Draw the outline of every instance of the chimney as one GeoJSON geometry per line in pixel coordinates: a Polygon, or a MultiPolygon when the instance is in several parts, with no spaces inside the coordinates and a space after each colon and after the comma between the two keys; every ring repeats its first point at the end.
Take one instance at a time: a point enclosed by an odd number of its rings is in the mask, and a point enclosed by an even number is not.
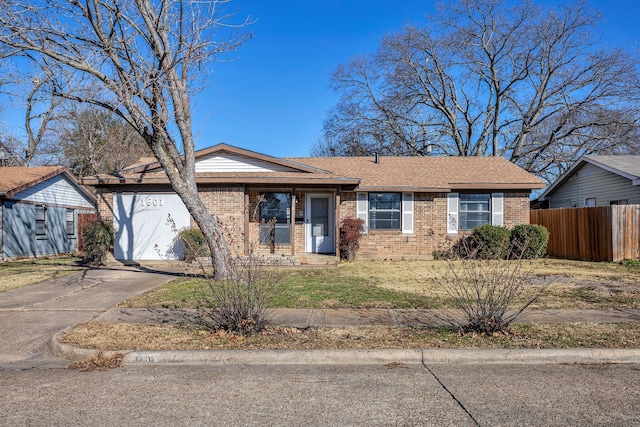
{"type": "Polygon", "coordinates": [[[375,152],[374,154],[375,158],[375,164],[379,164],[380,162],[379,153],[375,152]]]}

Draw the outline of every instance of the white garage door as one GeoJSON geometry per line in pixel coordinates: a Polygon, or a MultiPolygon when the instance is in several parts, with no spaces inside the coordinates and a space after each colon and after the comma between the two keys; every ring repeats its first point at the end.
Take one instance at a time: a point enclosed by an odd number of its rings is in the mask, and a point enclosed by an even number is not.
{"type": "Polygon", "coordinates": [[[184,204],[176,193],[130,193],[128,194],[114,194],[114,226],[116,230],[116,239],[114,251],[115,258],[119,260],[150,260],[173,259],[182,257],[181,248],[174,248],[173,241],[177,231],[190,227],[190,216],[184,204]],[[174,222],[175,228],[171,223],[170,219],[174,222]]]}

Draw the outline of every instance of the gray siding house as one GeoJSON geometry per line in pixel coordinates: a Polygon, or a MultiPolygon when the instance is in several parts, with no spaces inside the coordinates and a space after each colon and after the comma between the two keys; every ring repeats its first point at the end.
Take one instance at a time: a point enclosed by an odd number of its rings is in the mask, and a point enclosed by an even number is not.
{"type": "Polygon", "coordinates": [[[57,166],[45,167],[0,167],[0,259],[7,260],[19,257],[32,257],[76,252],[78,248],[78,214],[87,213],[95,213],[96,200],[92,194],[79,184],[66,168],[57,166]]]}
{"type": "Polygon", "coordinates": [[[547,203],[549,208],[560,208],[594,206],[606,206],[620,204],[640,204],[640,156],[630,155],[585,155],[580,158],[570,169],[544,191],[538,200],[547,203]]]}

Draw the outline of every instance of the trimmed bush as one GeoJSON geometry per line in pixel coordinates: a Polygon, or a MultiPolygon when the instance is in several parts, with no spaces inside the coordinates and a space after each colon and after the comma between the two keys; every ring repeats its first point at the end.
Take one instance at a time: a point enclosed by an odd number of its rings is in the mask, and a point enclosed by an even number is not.
{"type": "Polygon", "coordinates": [[[340,229],[340,242],[339,246],[340,250],[340,258],[348,261],[353,260],[359,245],[359,241],[364,231],[364,222],[362,219],[349,217],[344,219],[340,229]]]}
{"type": "Polygon", "coordinates": [[[522,224],[514,226],[511,232],[511,240],[513,247],[513,256],[525,259],[533,259],[545,256],[546,254],[549,236],[548,231],[544,226],[535,224],[522,224]]]}
{"type": "Polygon", "coordinates": [[[103,221],[96,221],[85,226],[82,232],[84,251],[84,259],[96,265],[104,265],[106,261],[106,258],[113,245],[115,237],[114,231],[112,226],[110,223],[103,221]]]}
{"type": "Polygon", "coordinates": [[[470,248],[475,258],[482,259],[504,259],[507,255],[511,238],[511,232],[508,228],[487,224],[473,228],[469,241],[470,248]]]}
{"type": "Polygon", "coordinates": [[[204,235],[200,229],[196,228],[191,228],[189,229],[185,229],[179,232],[174,241],[177,243],[180,242],[184,245],[184,261],[189,262],[193,262],[199,257],[205,257],[209,256],[209,250],[204,235]]]}

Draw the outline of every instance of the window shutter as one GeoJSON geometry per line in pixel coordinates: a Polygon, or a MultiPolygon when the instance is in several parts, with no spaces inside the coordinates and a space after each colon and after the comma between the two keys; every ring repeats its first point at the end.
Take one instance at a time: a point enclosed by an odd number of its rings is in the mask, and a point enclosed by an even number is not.
{"type": "Polygon", "coordinates": [[[414,193],[402,193],[402,234],[413,234],[414,203],[414,193]]]}
{"type": "Polygon", "coordinates": [[[459,200],[458,193],[447,193],[447,213],[448,211],[447,220],[447,233],[453,234],[457,234],[458,230],[458,208],[459,200]]]}
{"type": "Polygon", "coordinates": [[[364,233],[367,233],[368,229],[368,193],[361,192],[356,194],[356,209],[357,213],[356,214],[357,218],[364,220],[365,228],[364,233]]]}
{"type": "Polygon", "coordinates": [[[491,205],[492,221],[492,225],[497,226],[503,226],[503,193],[492,193],[491,205]]]}

